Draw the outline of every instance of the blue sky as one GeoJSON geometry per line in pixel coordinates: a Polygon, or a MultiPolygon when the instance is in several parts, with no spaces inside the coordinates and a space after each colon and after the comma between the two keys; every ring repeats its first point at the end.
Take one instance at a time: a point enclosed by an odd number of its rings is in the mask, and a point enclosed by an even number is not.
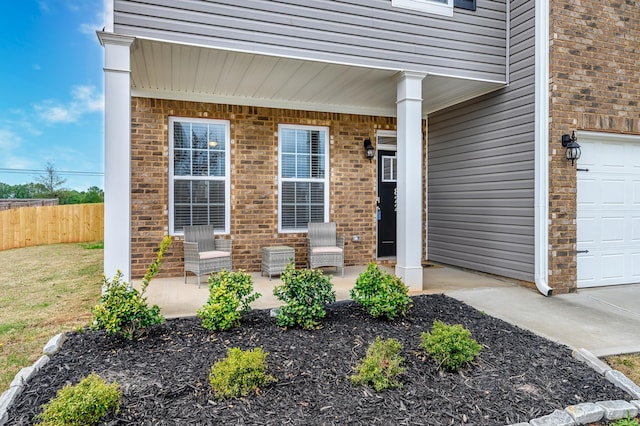
{"type": "Polygon", "coordinates": [[[17,0],[4,2],[0,19],[0,128],[0,182],[11,184],[34,182],[49,161],[66,181],[64,187],[83,191],[92,186],[103,188],[103,175],[103,50],[94,32],[104,26],[103,0],[17,0]]]}

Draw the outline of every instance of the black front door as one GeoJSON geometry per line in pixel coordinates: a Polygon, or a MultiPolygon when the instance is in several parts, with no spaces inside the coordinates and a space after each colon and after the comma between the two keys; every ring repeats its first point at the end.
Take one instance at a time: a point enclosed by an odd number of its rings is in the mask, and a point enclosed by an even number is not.
{"type": "Polygon", "coordinates": [[[397,161],[396,152],[379,150],[378,155],[378,194],[377,217],[377,253],[378,257],[391,257],[396,256],[396,234],[397,190],[397,161]]]}

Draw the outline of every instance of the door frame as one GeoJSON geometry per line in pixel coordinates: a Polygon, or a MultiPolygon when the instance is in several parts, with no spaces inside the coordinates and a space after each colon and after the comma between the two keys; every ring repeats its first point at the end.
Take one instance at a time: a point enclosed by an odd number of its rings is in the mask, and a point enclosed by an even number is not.
{"type": "MultiPolygon", "coordinates": [[[[390,151],[397,152],[397,143],[395,145],[389,144],[379,143],[380,137],[396,137],[396,142],[397,140],[397,130],[376,130],[376,141],[375,150],[376,148],[375,158],[378,159],[378,150],[386,151],[390,151]]],[[[375,194],[376,206],[379,199],[378,190],[378,186],[380,167],[376,159],[376,165],[375,194]]],[[[378,227],[377,212],[376,210],[375,223],[375,237],[376,259],[380,259],[378,252],[378,227]]]]}

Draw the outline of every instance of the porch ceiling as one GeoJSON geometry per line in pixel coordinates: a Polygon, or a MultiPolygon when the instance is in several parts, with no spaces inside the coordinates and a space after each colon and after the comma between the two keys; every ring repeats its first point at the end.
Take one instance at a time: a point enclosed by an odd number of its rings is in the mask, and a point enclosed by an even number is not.
{"type": "MultiPolygon", "coordinates": [[[[137,39],[133,47],[131,65],[132,95],[137,96],[294,109],[388,116],[396,116],[396,84],[393,77],[401,70],[378,69],[221,50],[141,39],[137,39]]],[[[503,87],[502,83],[480,81],[432,75],[428,75],[423,82],[423,102],[422,107],[424,115],[503,87]]]]}

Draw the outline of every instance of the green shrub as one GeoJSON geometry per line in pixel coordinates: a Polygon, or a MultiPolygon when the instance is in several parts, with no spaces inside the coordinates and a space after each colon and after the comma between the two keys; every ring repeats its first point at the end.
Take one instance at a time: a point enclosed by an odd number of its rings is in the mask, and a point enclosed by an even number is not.
{"type": "Polygon", "coordinates": [[[111,281],[105,278],[103,287],[104,291],[100,304],[96,305],[92,311],[94,319],[91,329],[105,329],[109,335],[120,334],[129,340],[138,337],[144,333],[148,327],[165,322],[164,318],[160,313],[160,308],[156,305],[149,308],[145,297],[135,289],[127,282],[121,281],[122,274],[119,270],[111,281]]]}
{"type": "Polygon", "coordinates": [[[47,426],[76,426],[96,425],[106,414],[112,411],[117,413],[120,407],[122,394],[120,386],[115,382],[109,385],[97,374],[93,373],[82,379],[76,386],[67,385],[58,391],[56,397],[42,406],[43,410],[35,419],[42,421],[38,425],[47,426]]]}
{"type": "Polygon", "coordinates": [[[172,242],[172,238],[167,235],[162,240],[156,257],[148,267],[142,280],[142,285],[141,290],[144,294],[151,280],[158,272],[165,253],[168,248],[172,242]]]}
{"type": "Polygon", "coordinates": [[[620,419],[612,423],[611,422],[611,426],[640,426],[640,422],[636,418],[632,418],[629,416],[625,417],[627,418],[620,419]]]}
{"type": "Polygon", "coordinates": [[[402,383],[398,380],[398,376],[403,373],[406,369],[401,367],[404,358],[399,356],[402,346],[400,342],[392,338],[385,340],[377,336],[375,342],[370,345],[367,350],[366,357],[362,359],[356,368],[356,374],[350,377],[353,384],[373,385],[374,389],[378,392],[389,388],[402,387],[402,383]]]}
{"type": "Polygon", "coordinates": [[[281,276],[283,284],[274,288],[273,294],[286,305],[277,309],[276,321],[279,326],[286,327],[300,326],[304,329],[312,329],[319,327],[319,322],[326,314],[325,305],[335,302],[336,298],[329,277],[325,276],[320,270],[302,269],[296,271],[293,263],[289,263],[281,276]]]}
{"type": "Polygon", "coordinates": [[[171,237],[167,236],[162,241],[156,258],[148,268],[142,282],[142,289],[140,293],[128,283],[122,280],[122,274],[119,270],[111,281],[105,276],[103,282],[103,293],[100,304],[96,305],[92,310],[94,318],[91,329],[105,329],[109,335],[122,334],[125,338],[130,339],[141,336],[151,326],[163,323],[165,319],[160,313],[160,308],[156,305],[149,308],[144,293],[150,281],[157,273],[164,254],[171,242],[171,237]]]}
{"type": "Polygon", "coordinates": [[[253,284],[251,275],[243,271],[231,272],[224,270],[209,277],[209,297],[207,303],[201,308],[197,312],[198,317],[202,320],[202,326],[210,330],[227,330],[234,326],[239,326],[241,315],[251,310],[249,304],[262,296],[258,293],[253,293],[253,284]]]}
{"type": "Polygon", "coordinates": [[[439,321],[434,321],[431,333],[421,333],[421,347],[425,349],[438,363],[439,367],[451,371],[457,371],[466,363],[473,361],[480,354],[481,346],[471,336],[470,331],[459,324],[453,325],[449,325],[439,321]]]}
{"type": "Polygon", "coordinates": [[[238,348],[228,348],[226,358],[216,362],[212,367],[210,372],[209,379],[212,390],[216,398],[220,399],[246,396],[253,391],[256,392],[261,388],[275,381],[274,377],[266,373],[266,357],[268,353],[263,352],[261,347],[250,350],[244,351],[238,348]]]}
{"type": "Polygon", "coordinates": [[[404,285],[399,278],[381,270],[374,262],[371,262],[365,271],[360,274],[353,289],[350,293],[352,299],[361,306],[374,318],[383,317],[392,320],[399,316],[405,316],[408,311],[412,306],[411,298],[408,295],[408,287],[404,285]]]}

